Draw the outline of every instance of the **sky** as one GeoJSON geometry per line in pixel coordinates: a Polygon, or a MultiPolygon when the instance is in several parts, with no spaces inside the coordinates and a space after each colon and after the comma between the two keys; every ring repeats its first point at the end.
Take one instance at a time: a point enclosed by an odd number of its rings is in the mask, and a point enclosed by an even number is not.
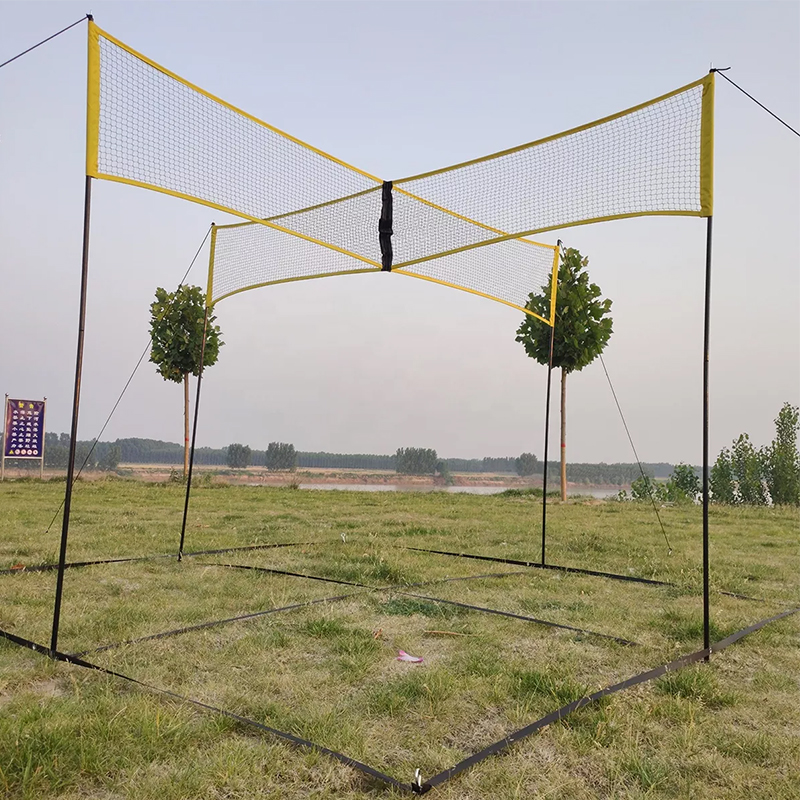
{"type": "MultiPolygon", "coordinates": [[[[0,2],[0,63],[91,11],[100,27],[188,80],[305,141],[386,180],[414,174],[550,135],[626,108],[701,78],[711,66],[732,68],[728,75],[796,128],[800,123],[800,4],[793,2],[446,2],[274,3],[118,2],[93,4],[0,2]]],[[[299,450],[389,453],[406,446],[433,447],[444,458],[542,454],[546,369],[527,358],[514,336],[522,314],[503,305],[422,281],[355,275],[262,288],[226,299],[216,307],[225,345],[203,382],[198,444],[219,447],[239,441],[260,449],[272,441],[292,442],[299,450]]],[[[47,428],[59,432],[69,430],[77,332],[84,180],[87,28],[81,25],[0,70],[0,391],[15,397],[48,398],[47,428]]],[[[773,421],[784,401],[800,404],[800,148],[797,138],[725,81],[717,79],[711,368],[711,457],[745,430],[758,445],[773,438],[773,421]]],[[[645,461],[701,463],[703,294],[706,222],[697,218],[650,217],[571,228],[538,237],[553,244],[558,237],[588,257],[590,276],[613,302],[614,333],[603,356],[640,456],[645,461]]],[[[137,188],[95,180],[93,187],[89,291],[79,437],[96,437],[148,341],[149,306],[157,286],[176,287],[212,223],[234,221],[205,207],[137,188]]],[[[567,454],[572,461],[632,461],[631,449],[600,362],[569,376],[567,454]]],[[[102,437],[182,438],[182,391],[143,362],[102,437]]],[[[205,285],[208,254],[202,250],[188,281],[205,285]]],[[[557,388],[555,384],[552,431],[557,432],[557,388]]]]}

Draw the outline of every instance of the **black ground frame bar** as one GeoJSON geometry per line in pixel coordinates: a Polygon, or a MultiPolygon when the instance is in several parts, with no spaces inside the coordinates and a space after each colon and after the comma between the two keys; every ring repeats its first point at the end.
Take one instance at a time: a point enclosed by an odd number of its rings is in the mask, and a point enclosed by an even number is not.
{"type": "Polygon", "coordinates": [[[347,756],[318,744],[226,710],[149,684],[84,660],[80,657],[68,655],[2,630],[0,637],[52,659],[88,669],[129,682],[147,690],[224,716],[241,724],[275,736],[298,746],[325,754],[386,785],[418,794],[424,794],[491,756],[507,749],[514,744],[602,698],[650,681],[694,663],[706,660],[711,653],[720,652],[741,639],[771,623],[799,612],[799,606],[760,621],[725,638],[708,647],[685,655],[673,661],[629,678],[565,705],[481,750],[425,781],[419,780],[406,783],[347,756]]]}
{"type": "MultiPolygon", "coordinates": [[[[295,546],[306,546],[316,544],[316,542],[288,542],[282,543],[259,544],[200,551],[183,552],[183,557],[223,554],[224,553],[288,547],[295,546]]],[[[144,561],[162,559],[178,559],[175,553],[146,556],[125,557],[87,561],[67,562],[63,565],[65,569],[119,563],[144,561]]],[[[0,569],[0,575],[7,574],[18,574],[56,570],[61,566],[57,563],[40,564],[27,567],[0,569]]]]}
{"type": "Polygon", "coordinates": [[[676,585],[669,582],[635,576],[550,564],[533,561],[528,561],[460,552],[447,551],[413,547],[399,545],[401,549],[426,553],[494,562],[531,568],[544,569],[598,577],[603,577],[616,580],[659,586],[672,587],[676,585]]]}
{"type": "Polygon", "coordinates": [[[280,607],[261,610],[218,620],[214,620],[152,634],[141,637],[106,644],[71,654],[79,657],[128,645],[171,637],[195,631],[253,619],[285,611],[295,610],[327,602],[336,602],[370,593],[389,593],[421,599],[440,604],[451,605],[483,613],[499,615],[556,629],[566,630],[581,635],[608,639],[627,646],[637,646],[636,642],[620,637],[525,615],[452,601],[445,599],[414,594],[403,590],[451,582],[491,578],[501,578],[524,574],[524,571],[457,577],[400,586],[395,585],[375,586],[325,577],[270,568],[247,565],[212,563],[204,566],[249,570],[271,574],[294,577],[362,588],[366,591],[300,602],[280,607]]]}

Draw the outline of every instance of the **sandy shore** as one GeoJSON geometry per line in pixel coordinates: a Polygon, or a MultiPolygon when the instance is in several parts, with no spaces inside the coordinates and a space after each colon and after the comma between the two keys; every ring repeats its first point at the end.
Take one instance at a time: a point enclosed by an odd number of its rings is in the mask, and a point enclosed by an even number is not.
{"type": "MultiPolygon", "coordinates": [[[[445,481],[441,477],[400,475],[391,470],[366,470],[325,468],[299,469],[293,472],[271,472],[262,467],[253,467],[235,470],[219,466],[194,465],[194,476],[210,474],[214,482],[233,484],[280,486],[295,484],[351,485],[355,484],[396,486],[400,491],[404,486],[410,489],[439,486],[446,486],[445,481]]],[[[541,476],[523,477],[507,473],[456,473],[451,474],[451,486],[471,487],[524,488],[533,487],[542,488],[541,476]]],[[[153,464],[120,464],[118,470],[120,477],[151,482],[166,482],[181,472],[181,467],[153,464]]],[[[568,487],[571,492],[578,492],[582,489],[610,491],[629,487],[595,484],[581,484],[569,482],[568,487]]],[[[6,468],[6,478],[38,477],[38,472],[6,468]]],[[[106,478],[109,473],[92,471],[81,473],[81,480],[96,480],[106,478]]],[[[44,479],[63,478],[65,471],[48,469],[44,473],[44,479]]],[[[554,476],[552,487],[556,488],[558,476],[554,476]]]]}

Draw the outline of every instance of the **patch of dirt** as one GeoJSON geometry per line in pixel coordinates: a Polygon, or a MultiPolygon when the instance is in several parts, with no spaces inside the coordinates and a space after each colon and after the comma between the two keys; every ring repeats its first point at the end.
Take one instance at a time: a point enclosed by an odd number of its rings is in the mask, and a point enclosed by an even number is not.
{"type": "Polygon", "coordinates": [[[60,682],[55,678],[45,678],[26,685],[19,685],[15,693],[0,692],[0,708],[13,700],[16,694],[27,693],[31,693],[46,699],[65,696],[65,692],[60,682]]]}

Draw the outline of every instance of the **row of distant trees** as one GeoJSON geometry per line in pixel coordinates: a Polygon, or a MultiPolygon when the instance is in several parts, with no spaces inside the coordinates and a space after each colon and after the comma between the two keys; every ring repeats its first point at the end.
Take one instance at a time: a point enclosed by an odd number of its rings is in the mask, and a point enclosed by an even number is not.
{"type": "MultiPolygon", "coordinates": [[[[271,471],[295,471],[297,467],[297,453],[293,444],[278,442],[271,442],[264,454],[261,464],[271,471]]],[[[228,446],[226,453],[226,462],[228,467],[235,469],[248,468],[253,462],[253,452],[249,446],[238,443],[234,443],[228,446]]]]}
{"type": "Polygon", "coordinates": [[[538,459],[534,454],[524,453],[518,457],[493,458],[487,457],[481,460],[440,459],[435,449],[410,447],[398,449],[395,454],[393,467],[399,474],[422,475],[439,473],[446,476],[452,471],[471,471],[516,473],[521,476],[528,476],[541,472],[542,468],[538,459]],[[462,469],[462,465],[472,465],[480,464],[480,470],[472,469],[462,469]]]}
{"type": "MultiPolygon", "coordinates": [[[[529,295],[526,307],[533,315],[526,315],[515,339],[523,345],[528,356],[543,364],[550,364],[561,371],[561,496],[566,499],[566,382],[568,373],[580,370],[595,360],[605,347],[612,333],[611,301],[602,298],[599,286],[589,282],[587,270],[588,261],[576,249],[562,250],[557,278],[559,287],[555,311],[555,337],[550,326],[552,289],[550,281],[529,295]]],[[[181,285],[174,293],[158,287],[150,309],[151,361],[165,380],[183,384],[184,402],[184,476],[187,472],[189,453],[189,375],[198,376],[203,367],[208,368],[217,363],[220,347],[224,346],[212,307],[206,308],[203,291],[197,286],[181,285]]],[[[424,448],[401,448],[394,456],[396,471],[408,474],[428,474],[436,472],[439,461],[432,450],[424,448]]],[[[537,464],[532,454],[523,454],[513,460],[513,470],[521,475],[532,475],[537,464]]],[[[281,463],[280,469],[292,469],[298,464],[295,453],[293,466],[285,467],[291,460],[288,451],[276,451],[265,456],[265,463],[281,463]]],[[[228,447],[227,462],[240,464],[248,461],[246,446],[236,443],[228,447]]]]}
{"type": "MultiPolygon", "coordinates": [[[[785,402],[775,421],[776,436],[769,445],[755,448],[747,433],[742,433],[729,448],[723,448],[710,471],[709,480],[710,497],[713,503],[735,505],[783,505],[800,506],[800,452],[798,448],[798,432],[800,428],[800,408],[785,402]]],[[[700,498],[702,487],[699,471],[690,465],[678,464],[666,482],[656,482],[647,473],[632,482],[631,495],[634,500],[650,500],[674,502],[693,502],[700,498]]],[[[623,491],[619,498],[626,498],[623,491]]]]}
{"type": "MultiPolygon", "coordinates": [[[[566,449],[566,377],[593,363],[607,346],[613,331],[610,299],[603,298],[599,286],[588,279],[588,260],[576,249],[561,250],[557,275],[558,287],[555,309],[551,309],[552,287],[549,281],[527,297],[527,314],[515,334],[530,358],[561,371],[560,483],[562,499],[566,499],[567,472],[566,449]]],[[[709,477],[714,501],[735,504],[800,504],[800,462],[797,449],[798,409],[786,403],[776,420],[777,438],[768,447],[756,448],[745,433],[720,453],[709,477]]],[[[201,351],[206,368],[216,363],[223,342],[212,308],[206,310],[203,294],[199,287],[182,286],[172,294],[159,287],[151,307],[151,360],[164,379],[184,384],[184,474],[188,460],[189,416],[189,374],[199,374],[201,351]]],[[[450,471],[514,472],[525,477],[540,472],[542,467],[534,455],[526,452],[515,458],[483,459],[480,470],[475,468],[478,460],[439,459],[435,450],[428,448],[399,448],[394,456],[338,456],[334,454],[299,454],[291,444],[274,442],[259,456],[246,445],[236,443],[228,446],[223,459],[233,469],[261,463],[269,469],[294,470],[297,466],[394,469],[401,474],[437,474],[449,478],[450,471]]],[[[637,478],[638,465],[569,465],[570,480],[583,483],[633,484],[633,494],[662,499],[693,499],[699,491],[699,478],[695,468],[679,463],[665,483],[652,481],[657,472],[637,478]]],[[[97,463],[110,464],[125,454],[121,451],[98,451],[97,463]]],[[[204,448],[196,453],[198,463],[214,463],[214,452],[204,448]]],[[[54,450],[60,460],[63,448],[60,443],[54,450]]]]}
{"type": "MultiPolygon", "coordinates": [[[[93,471],[115,471],[119,465],[121,457],[121,451],[119,445],[115,443],[103,442],[78,441],[76,449],[76,465],[78,469],[82,468],[93,471]]],[[[55,469],[66,469],[68,464],[70,437],[67,433],[46,433],[44,445],[45,467],[55,469]]]]}
{"type": "MultiPolygon", "coordinates": [[[[297,451],[293,444],[272,441],[265,450],[254,450],[246,444],[234,443],[223,449],[197,448],[196,459],[198,463],[239,469],[254,465],[277,471],[293,471],[299,468],[392,469],[400,474],[419,475],[439,475],[449,481],[451,472],[515,472],[522,476],[541,474],[543,464],[534,454],[524,453],[515,458],[440,459],[434,448],[399,448],[394,455],[316,453],[297,451]]],[[[757,505],[777,504],[800,505],[800,453],[798,449],[798,432],[800,428],[800,409],[786,402],[775,420],[775,437],[769,445],[757,449],[745,432],[720,453],[710,472],[710,489],[713,503],[757,505]]],[[[677,502],[698,500],[701,490],[700,470],[687,464],[644,464],[645,476],[641,475],[638,464],[577,464],[570,464],[571,477],[575,482],[631,485],[632,499],[677,502]]],[[[133,438],[107,442],[78,441],[76,464],[89,470],[115,470],[121,462],[180,464],[183,448],[173,443],[133,438]]],[[[69,434],[45,433],[45,467],[66,469],[69,449],[69,434]]],[[[559,462],[550,462],[549,468],[556,470],[559,462]]]]}
{"type": "MultiPolygon", "coordinates": [[[[415,475],[434,475],[438,473],[449,479],[451,470],[448,461],[440,459],[435,449],[409,447],[398,448],[390,464],[398,474],[415,475]]],[[[295,471],[298,465],[298,454],[293,444],[272,441],[259,461],[268,469],[276,471],[295,471]]],[[[498,466],[508,467],[508,462],[513,463],[515,472],[522,476],[532,475],[541,470],[537,457],[529,452],[514,459],[485,458],[482,463],[487,471],[495,471],[498,466]]],[[[233,469],[246,468],[254,464],[253,451],[249,446],[238,443],[233,443],[226,448],[226,465],[233,469]]]]}
{"type": "MultiPolygon", "coordinates": [[[[174,443],[142,438],[125,438],[110,442],[78,441],[77,462],[80,467],[91,450],[86,469],[114,470],[121,464],[158,464],[177,466],[183,462],[183,446],[174,443]]],[[[204,466],[228,466],[235,469],[250,466],[263,466],[280,469],[291,469],[291,445],[280,448],[281,443],[273,443],[265,450],[238,443],[222,448],[198,447],[195,452],[195,463],[204,466]]],[[[516,457],[487,457],[474,459],[437,457],[435,473],[442,473],[441,466],[451,473],[486,473],[515,474],[525,476],[542,475],[543,462],[530,452],[516,457]]],[[[355,454],[295,450],[294,468],[301,469],[397,470],[397,454],[355,454]]],[[[569,463],[570,479],[578,483],[629,485],[641,474],[636,463],[602,463],[569,463]]],[[[46,433],[45,467],[63,470],[68,462],[69,434],[46,433]]],[[[673,468],[669,463],[648,463],[643,465],[648,474],[663,479],[669,476],[673,468]]],[[[558,471],[559,461],[550,461],[547,468],[554,474],[558,471]]],[[[415,448],[400,448],[408,451],[415,448]]]]}

